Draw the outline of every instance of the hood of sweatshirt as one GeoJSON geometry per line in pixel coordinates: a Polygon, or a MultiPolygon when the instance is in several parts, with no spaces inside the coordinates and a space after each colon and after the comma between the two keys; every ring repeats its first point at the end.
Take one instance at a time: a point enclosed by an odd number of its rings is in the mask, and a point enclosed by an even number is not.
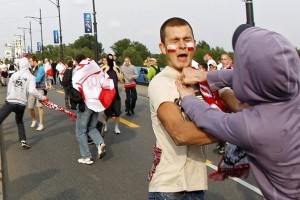
{"type": "Polygon", "coordinates": [[[300,83],[300,60],[295,48],[286,38],[279,34],[268,30],[256,27],[250,27],[243,31],[238,37],[235,46],[235,53],[234,60],[235,66],[233,72],[233,89],[238,99],[251,105],[255,105],[263,103],[275,103],[277,102],[288,101],[298,96],[300,83]]]}
{"type": "Polygon", "coordinates": [[[20,59],[19,62],[19,67],[20,71],[22,71],[29,70],[30,66],[29,60],[25,57],[24,57],[20,59]]]}

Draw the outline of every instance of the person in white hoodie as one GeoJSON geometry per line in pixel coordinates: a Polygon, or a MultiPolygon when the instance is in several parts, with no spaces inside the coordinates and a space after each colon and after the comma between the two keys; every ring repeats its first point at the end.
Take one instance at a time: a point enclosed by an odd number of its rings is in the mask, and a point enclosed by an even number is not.
{"type": "Polygon", "coordinates": [[[34,76],[29,71],[30,66],[29,62],[27,58],[24,57],[20,59],[19,64],[20,71],[13,74],[9,80],[7,91],[7,97],[4,105],[0,109],[0,126],[12,111],[16,114],[15,119],[18,129],[19,139],[19,143],[20,141],[22,147],[26,149],[30,148],[26,141],[26,135],[23,120],[23,118],[29,93],[33,94],[35,97],[41,101],[47,101],[48,99],[47,97],[42,95],[38,92],[36,88],[36,84],[34,76]]]}

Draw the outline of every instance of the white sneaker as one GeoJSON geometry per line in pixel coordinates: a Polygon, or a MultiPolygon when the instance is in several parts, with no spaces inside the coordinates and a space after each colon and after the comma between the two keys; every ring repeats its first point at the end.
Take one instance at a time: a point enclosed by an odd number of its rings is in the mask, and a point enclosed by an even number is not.
{"type": "Polygon", "coordinates": [[[32,123],[30,127],[32,128],[36,126],[37,125],[37,121],[32,121],[32,123]]]}
{"type": "Polygon", "coordinates": [[[115,127],[115,134],[119,135],[121,132],[119,128],[117,127],[115,127]]]}
{"type": "Polygon", "coordinates": [[[107,124],[105,123],[103,124],[104,128],[103,131],[106,132],[107,132],[107,124]]]}
{"type": "Polygon", "coordinates": [[[98,147],[98,158],[101,159],[106,155],[106,145],[103,143],[101,143],[98,147]]]}
{"type": "Polygon", "coordinates": [[[78,158],[78,163],[80,163],[90,165],[94,163],[92,159],[90,158],[80,158],[79,160],[78,158]]]}
{"type": "Polygon", "coordinates": [[[40,124],[39,124],[37,128],[36,127],[36,131],[42,131],[44,128],[44,126],[40,124]]]}

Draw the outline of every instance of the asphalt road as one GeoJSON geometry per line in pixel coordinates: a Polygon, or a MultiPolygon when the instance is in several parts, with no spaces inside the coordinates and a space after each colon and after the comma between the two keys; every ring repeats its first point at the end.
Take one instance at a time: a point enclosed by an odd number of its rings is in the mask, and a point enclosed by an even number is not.
{"type": "MultiPolygon", "coordinates": [[[[122,103],[122,122],[120,126],[121,134],[116,136],[113,132],[113,123],[109,122],[108,133],[104,138],[107,146],[107,155],[101,160],[96,159],[93,165],[78,164],[77,160],[80,156],[78,144],[74,132],[74,123],[63,113],[45,108],[45,129],[40,132],[30,128],[31,120],[28,113],[24,114],[24,119],[28,142],[32,147],[28,150],[23,150],[19,145],[16,126],[14,120],[14,114],[10,115],[3,124],[3,133],[1,137],[3,183],[4,189],[4,200],[11,200],[98,200],[138,200],[147,199],[147,190],[148,186],[147,177],[148,172],[151,167],[153,158],[152,149],[155,139],[152,131],[148,100],[144,86],[139,86],[138,90],[141,95],[138,99],[134,116],[129,117],[124,114],[124,95],[121,91],[122,103]]],[[[251,175],[246,181],[229,179],[220,183],[209,180],[209,189],[206,193],[206,200],[259,200],[263,197],[258,194],[255,182],[251,175]]],[[[215,145],[208,145],[208,169],[209,173],[213,172],[221,157],[212,151],[215,145]]],[[[62,90],[57,89],[48,92],[51,101],[60,105],[64,105],[62,90]]],[[[4,103],[7,88],[0,87],[0,104],[4,103]]],[[[90,148],[95,159],[97,156],[97,151],[95,146],[91,144],[90,148]]]]}

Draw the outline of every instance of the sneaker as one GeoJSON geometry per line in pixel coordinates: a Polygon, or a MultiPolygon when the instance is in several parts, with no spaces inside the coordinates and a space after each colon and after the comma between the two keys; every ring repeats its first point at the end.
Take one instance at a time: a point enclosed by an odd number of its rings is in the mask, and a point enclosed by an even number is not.
{"type": "Polygon", "coordinates": [[[105,123],[104,122],[103,127],[104,125],[103,132],[107,132],[107,124],[105,123]]]}
{"type": "Polygon", "coordinates": [[[130,111],[127,111],[126,114],[126,116],[131,116],[132,115],[130,111]]]}
{"type": "Polygon", "coordinates": [[[115,127],[115,134],[119,135],[121,132],[118,127],[115,127]]]}
{"type": "Polygon", "coordinates": [[[39,124],[37,128],[36,127],[36,131],[42,131],[44,128],[44,126],[40,124],[39,124]]]}
{"type": "Polygon", "coordinates": [[[32,123],[30,127],[32,128],[36,126],[37,125],[37,121],[32,121],[32,123]]]}
{"type": "Polygon", "coordinates": [[[31,147],[25,142],[27,141],[23,140],[21,142],[21,147],[23,147],[25,149],[29,149],[31,147]]]}
{"type": "Polygon", "coordinates": [[[98,158],[101,159],[106,155],[106,145],[103,143],[101,143],[98,147],[98,158]]]}
{"type": "Polygon", "coordinates": [[[131,111],[132,116],[133,115],[135,114],[135,113],[133,109],[131,111]]]}
{"type": "Polygon", "coordinates": [[[225,147],[223,147],[225,146],[221,147],[218,151],[219,154],[224,154],[225,151],[225,147]]]}
{"type": "Polygon", "coordinates": [[[93,158],[80,158],[79,160],[78,158],[78,163],[90,165],[94,163],[92,159],[93,158]]]}

